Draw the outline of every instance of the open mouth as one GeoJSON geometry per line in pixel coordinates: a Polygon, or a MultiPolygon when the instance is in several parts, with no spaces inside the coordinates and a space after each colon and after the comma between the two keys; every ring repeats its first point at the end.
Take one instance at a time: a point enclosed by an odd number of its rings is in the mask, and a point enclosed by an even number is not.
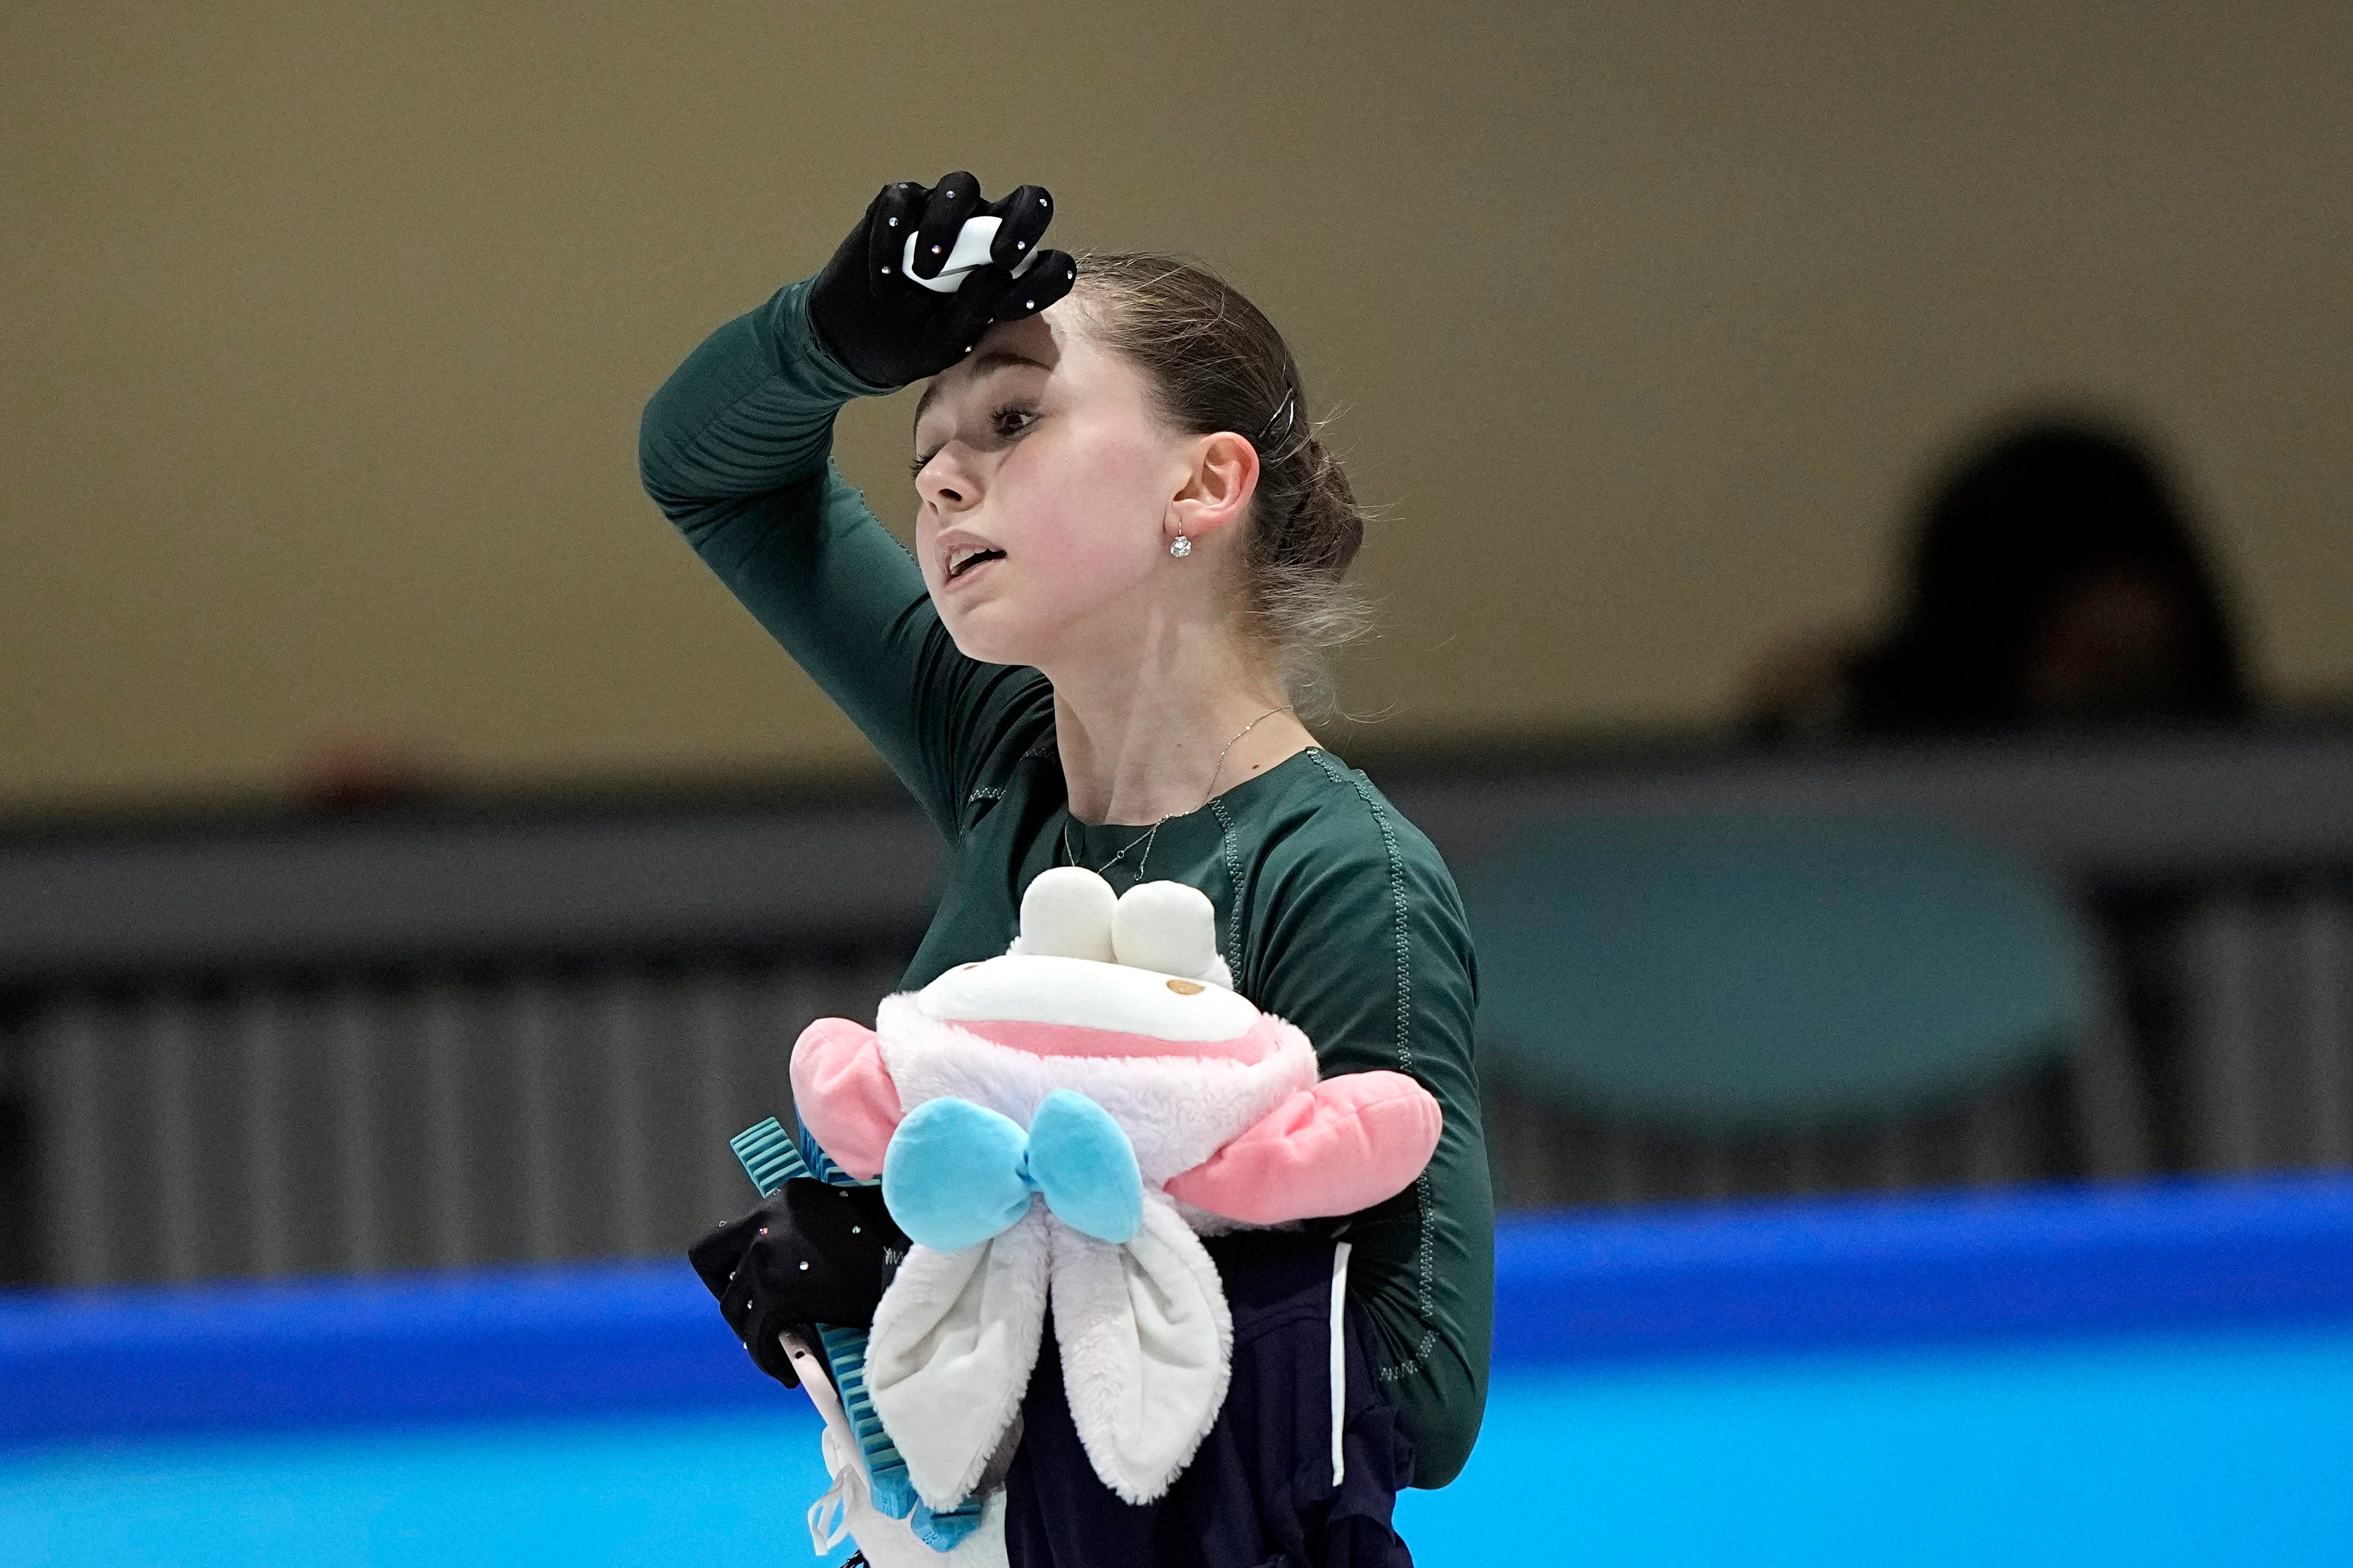
{"type": "Polygon", "coordinates": [[[945,576],[947,581],[953,582],[978,565],[987,561],[1003,558],[1005,552],[994,548],[975,546],[960,549],[952,554],[948,562],[945,576]]]}

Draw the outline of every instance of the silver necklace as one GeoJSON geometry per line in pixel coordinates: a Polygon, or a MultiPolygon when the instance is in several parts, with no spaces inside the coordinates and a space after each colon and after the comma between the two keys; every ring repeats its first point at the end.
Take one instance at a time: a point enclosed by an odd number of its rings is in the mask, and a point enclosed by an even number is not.
{"type": "MultiPolygon", "coordinates": [[[[1141,846],[1132,875],[1134,882],[1140,884],[1158,827],[1177,816],[1192,813],[1171,813],[1162,816],[1144,832],[1095,868],[1098,874],[1103,874],[1141,846]]],[[[1196,813],[1216,797],[1216,786],[1225,759],[1234,745],[1267,718],[1292,709],[1288,702],[1260,714],[1224,744],[1214,762],[1208,793],[1196,813]]],[[[1075,865],[1082,863],[1071,842],[1070,819],[1067,814],[1062,831],[1062,848],[1068,863],[1075,865]]]]}

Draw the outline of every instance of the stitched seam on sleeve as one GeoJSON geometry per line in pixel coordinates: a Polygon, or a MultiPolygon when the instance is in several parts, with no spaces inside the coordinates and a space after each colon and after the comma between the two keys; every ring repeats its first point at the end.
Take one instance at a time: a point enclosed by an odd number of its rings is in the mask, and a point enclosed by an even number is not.
{"type": "MultiPolygon", "coordinates": [[[[1398,1069],[1410,1076],[1414,1059],[1412,1021],[1412,973],[1409,910],[1400,853],[1393,827],[1363,779],[1345,776],[1319,749],[1310,752],[1331,783],[1348,784],[1366,808],[1381,836],[1386,853],[1393,918],[1393,940],[1397,955],[1395,1043],[1398,1069]]],[[[1435,1321],[1433,1192],[1426,1168],[1414,1183],[1417,1208],[1416,1302],[1425,1328],[1411,1354],[1398,1365],[1377,1368],[1377,1381],[1390,1384],[1413,1374],[1425,1365],[1438,1343],[1435,1321]]]]}
{"type": "Polygon", "coordinates": [[[1220,848],[1231,891],[1229,909],[1226,956],[1229,976],[1237,987],[1241,984],[1240,922],[1243,902],[1243,892],[1240,859],[1234,826],[1222,802],[1213,799],[1209,804],[1221,829],[1220,848]]]}
{"type": "Polygon", "coordinates": [[[960,840],[969,834],[976,825],[973,816],[973,808],[988,802],[998,802],[1006,798],[1006,789],[1000,786],[981,784],[973,786],[966,795],[962,810],[958,812],[957,837],[960,840]]]}

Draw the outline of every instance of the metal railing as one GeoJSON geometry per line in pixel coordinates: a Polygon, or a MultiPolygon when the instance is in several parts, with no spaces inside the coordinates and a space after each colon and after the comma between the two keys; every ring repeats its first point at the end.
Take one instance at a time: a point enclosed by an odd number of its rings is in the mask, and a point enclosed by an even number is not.
{"type": "Polygon", "coordinates": [[[57,997],[33,1017],[28,1043],[40,1129],[35,1171],[45,1219],[42,1277],[60,1283],[397,1269],[668,1252],[744,1206],[742,1175],[726,1142],[744,1126],[789,1105],[787,1053],[801,1026],[822,1014],[865,1015],[897,977],[897,963],[796,964],[750,960],[654,966],[617,961],[577,969],[241,981],[57,997]]]}
{"type": "MultiPolygon", "coordinates": [[[[826,1013],[870,1019],[920,932],[936,858],[924,826],[898,804],[735,801],[485,816],[450,811],[359,820],[26,836],[0,847],[0,992],[9,998],[5,1073],[31,1133],[26,1187],[9,1200],[36,1215],[20,1275],[57,1284],[383,1270],[673,1250],[744,1204],[727,1136],[787,1106],[786,1053],[803,1025],[826,1013]]],[[[2139,741],[1471,771],[1385,778],[1390,795],[1458,865],[1498,849],[1520,825],[1689,810],[1904,811],[1968,831],[2039,863],[2077,894],[2109,948],[2118,1005],[2063,1065],[1921,1113],[1777,1139],[1715,1139],[1584,1121],[1491,1079],[1488,1130],[1502,1201],[1529,1206],[2353,1163],[2353,741],[2327,736],[2139,741]]]]}

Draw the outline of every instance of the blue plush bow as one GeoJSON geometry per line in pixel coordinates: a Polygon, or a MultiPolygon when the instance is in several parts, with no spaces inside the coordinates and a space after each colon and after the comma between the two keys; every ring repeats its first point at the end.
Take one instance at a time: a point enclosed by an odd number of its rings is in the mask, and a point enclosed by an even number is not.
{"type": "Polygon", "coordinates": [[[1054,1215],[1076,1230],[1115,1245],[1129,1241],[1142,1226],[1142,1181],[1134,1151],[1124,1132],[1099,1104],[1070,1089],[1057,1089],[1043,1099],[1027,1131],[1008,1117],[968,1100],[945,1097],[924,1101],[904,1117],[887,1146],[882,1174],[883,1196],[891,1215],[912,1240],[937,1251],[955,1251],[985,1241],[1014,1225],[1029,1211],[1033,1194],[1042,1195],[1054,1215]]]}

